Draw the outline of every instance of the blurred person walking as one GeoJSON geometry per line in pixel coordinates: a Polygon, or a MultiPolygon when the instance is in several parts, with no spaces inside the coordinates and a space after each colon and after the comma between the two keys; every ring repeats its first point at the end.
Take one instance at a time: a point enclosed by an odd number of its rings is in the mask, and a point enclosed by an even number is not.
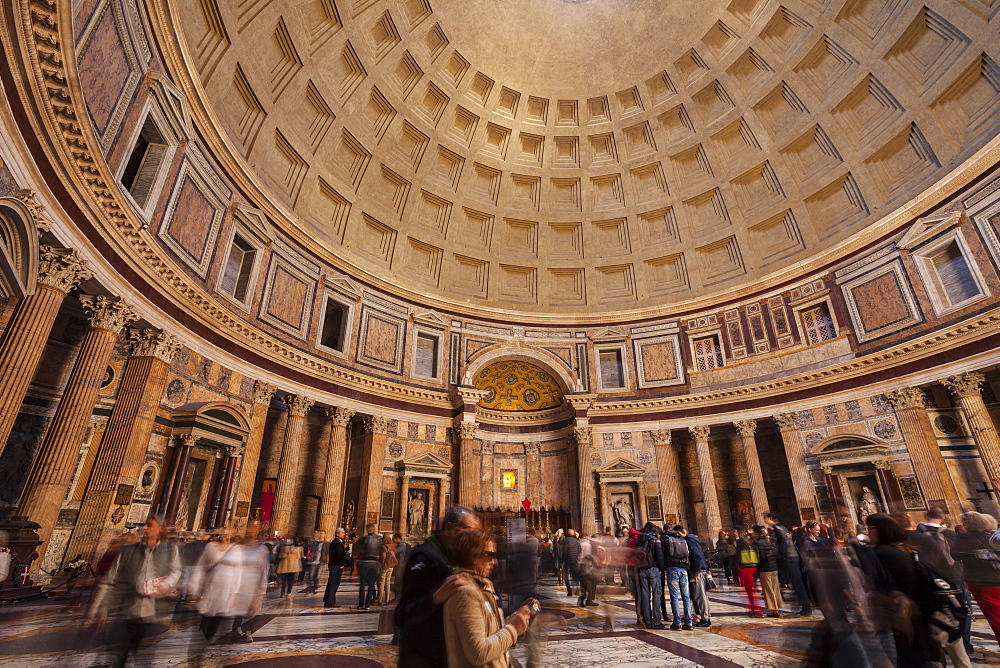
{"type": "Polygon", "coordinates": [[[462,506],[447,507],[437,530],[411,552],[403,576],[402,592],[394,613],[394,620],[399,630],[399,668],[419,668],[445,665],[448,660],[444,631],[443,608],[445,602],[466,584],[462,575],[454,574],[449,553],[454,538],[462,529],[480,529],[480,520],[472,509],[462,506]]]}
{"type": "Polygon", "coordinates": [[[158,518],[150,517],[146,521],[142,538],[139,542],[122,547],[99,586],[87,619],[102,628],[110,619],[113,623],[111,630],[115,666],[124,666],[130,654],[136,655],[155,622],[169,614],[175,602],[167,598],[179,582],[182,574],[178,550],[174,542],[166,540],[164,524],[158,518]]]}
{"type": "Polygon", "coordinates": [[[565,581],[568,596],[575,596],[574,587],[579,588],[579,583],[578,562],[580,553],[582,549],[578,533],[573,529],[567,529],[566,533],[562,541],[562,559],[565,575],[565,581]]]}
{"type": "Polygon", "coordinates": [[[996,519],[990,515],[970,511],[960,515],[965,531],[956,535],[952,554],[963,565],[965,583],[990,626],[996,639],[1000,639],[1000,553],[991,543],[990,538],[997,532],[998,524],[996,519]]]}
{"type": "Polygon", "coordinates": [[[763,526],[755,525],[752,529],[754,533],[754,541],[757,548],[759,559],[757,571],[761,586],[765,606],[769,611],[767,616],[776,618],[781,616],[781,611],[783,603],[778,575],[778,562],[779,554],[777,545],[772,536],[768,534],[763,526]]]}
{"type": "Polygon", "coordinates": [[[736,542],[736,576],[740,585],[744,590],[750,617],[764,617],[763,612],[758,602],[755,587],[755,581],[760,558],[756,543],[747,536],[741,536],[736,542]]]}
{"type": "Polygon", "coordinates": [[[397,562],[392,571],[392,580],[391,589],[393,598],[398,599],[401,591],[403,574],[411,549],[407,542],[403,540],[402,534],[397,533],[393,535],[393,548],[397,562]]]}
{"type": "Polygon", "coordinates": [[[735,541],[730,532],[720,529],[716,546],[716,554],[728,583],[733,586],[735,578],[735,556],[736,554],[735,541]]]}
{"type": "Polygon", "coordinates": [[[278,577],[280,587],[279,596],[284,597],[291,594],[297,577],[302,572],[303,560],[303,547],[293,542],[291,538],[285,538],[277,548],[275,571],[278,577]]]}
{"type": "Polygon", "coordinates": [[[308,556],[305,563],[306,575],[305,577],[306,587],[301,593],[305,593],[314,594],[318,593],[318,588],[321,566],[328,557],[327,550],[327,545],[325,541],[325,532],[318,530],[313,532],[313,540],[308,543],[308,556]]]}
{"type": "Polygon", "coordinates": [[[375,591],[379,574],[379,567],[384,547],[383,539],[376,532],[376,526],[373,522],[365,526],[366,534],[355,543],[352,554],[358,566],[359,587],[358,610],[367,611],[375,599],[375,591]]]}
{"type": "Polygon", "coordinates": [[[462,529],[450,543],[449,555],[463,584],[443,605],[444,632],[447,650],[447,665],[451,668],[471,668],[478,667],[505,668],[510,665],[509,650],[525,632],[531,622],[533,606],[537,606],[537,601],[530,597],[505,621],[493,585],[489,578],[496,562],[497,546],[488,533],[479,529],[462,529]]]}
{"type": "Polygon", "coordinates": [[[348,557],[344,542],[346,535],[346,530],[341,527],[336,529],[334,538],[329,545],[329,576],[324,595],[324,608],[337,608],[336,597],[342,580],[343,570],[348,565],[348,557]]]}
{"type": "Polygon", "coordinates": [[[382,538],[383,542],[382,551],[379,563],[380,572],[379,576],[378,597],[378,605],[387,606],[394,597],[391,591],[392,577],[395,568],[400,561],[396,555],[395,547],[390,533],[385,533],[382,538]]]}
{"type": "Polygon", "coordinates": [[[763,518],[765,527],[773,532],[778,551],[779,570],[784,574],[785,581],[791,584],[800,608],[797,613],[791,615],[809,617],[812,613],[812,604],[803,579],[801,560],[790,533],[787,528],[782,525],[774,514],[770,512],[765,512],[763,518]]]}

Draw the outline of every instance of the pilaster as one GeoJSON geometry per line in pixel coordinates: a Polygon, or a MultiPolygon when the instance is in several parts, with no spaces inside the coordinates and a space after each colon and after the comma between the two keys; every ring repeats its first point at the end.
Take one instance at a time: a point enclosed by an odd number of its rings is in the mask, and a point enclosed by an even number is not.
{"type": "Polygon", "coordinates": [[[299,455],[304,432],[306,416],[315,401],[300,395],[289,395],[284,399],[289,411],[282,448],[274,502],[271,518],[271,530],[284,537],[291,528],[290,524],[292,507],[296,500],[297,479],[300,467],[300,459],[299,455]]]}
{"type": "Polygon", "coordinates": [[[259,380],[254,382],[253,392],[254,402],[250,419],[250,428],[245,446],[234,505],[233,517],[237,525],[245,525],[251,513],[250,505],[253,497],[266,421],[271,401],[277,387],[259,380]]]}
{"type": "Polygon", "coordinates": [[[383,473],[386,445],[386,435],[390,419],[382,416],[367,416],[362,419],[365,435],[362,471],[361,497],[359,501],[357,519],[358,535],[363,535],[365,525],[371,523],[378,524],[383,484],[383,473]]]}
{"type": "Polygon", "coordinates": [[[347,471],[348,427],[355,411],[342,407],[324,409],[330,428],[330,440],[325,465],[324,484],[320,510],[320,528],[331,536],[336,527],[340,513],[341,498],[343,493],[343,482],[347,471]]]}
{"type": "MultiPolygon", "coordinates": [[[[812,481],[804,456],[798,433],[798,414],[794,412],[776,414],[773,418],[778,425],[781,435],[799,514],[800,522],[812,519],[818,519],[812,481]]],[[[786,522],[791,520],[783,518],[786,522]]]]}
{"type": "Polygon", "coordinates": [[[684,516],[681,510],[683,502],[682,495],[682,487],[679,474],[679,464],[676,450],[672,443],[672,435],[669,429],[653,430],[649,432],[654,444],[658,479],[663,508],[664,518],[671,514],[680,522],[684,516]]]}

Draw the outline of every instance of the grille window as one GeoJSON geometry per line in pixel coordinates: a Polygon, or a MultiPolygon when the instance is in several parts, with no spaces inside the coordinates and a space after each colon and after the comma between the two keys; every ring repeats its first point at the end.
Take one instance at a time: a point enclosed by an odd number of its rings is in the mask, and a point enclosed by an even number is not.
{"type": "Polygon", "coordinates": [[[830,314],[828,305],[825,302],[804,310],[801,313],[801,318],[807,341],[808,344],[815,344],[835,338],[836,332],[832,318],[830,314]]]}
{"type": "Polygon", "coordinates": [[[700,371],[704,371],[714,369],[723,366],[723,358],[720,343],[717,335],[712,335],[694,340],[694,345],[696,369],[700,371]]]}

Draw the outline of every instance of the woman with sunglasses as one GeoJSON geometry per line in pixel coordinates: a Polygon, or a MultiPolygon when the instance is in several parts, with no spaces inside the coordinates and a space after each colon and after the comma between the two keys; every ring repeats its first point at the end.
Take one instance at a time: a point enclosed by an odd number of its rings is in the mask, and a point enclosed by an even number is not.
{"type": "Polygon", "coordinates": [[[477,529],[465,529],[457,534],[448,552],[456,572],[465,576],[467,583],[446,601],[443,611],[448,662],[449,668],[467,668],[478,667],[505,668],[510,665],[508,651],[527,629],[538,603],[533,599],[529,599],[505,621],[500,604],[489,576],[496,561],[496,544],[487,532],[477,529]]]}

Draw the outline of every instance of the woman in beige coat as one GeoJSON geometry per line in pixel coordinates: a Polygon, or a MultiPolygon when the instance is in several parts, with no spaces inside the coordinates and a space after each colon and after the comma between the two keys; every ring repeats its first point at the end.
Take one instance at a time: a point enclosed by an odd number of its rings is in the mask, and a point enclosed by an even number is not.
{"type": "Polygon", "coordinates": [[[302,570],[303,549],[300,545],[294,544],[290,539],[286,539],[278,548],[275,571],[280,581],[280,596],[283,597],[291,593],[296,577],[302,570]]]}
{"type": "Polygon", "coordinates": [[[445,602],[443,610],[448,668],[471,668],[475,667],[506,668],[509,664],[508,652],[531,622],[532,606],[537,606],[535,599],[529,599],[505,621],[493,586],[488,577],[495,563],[496,545],[487,533],[477,529],[469,529],[461,532],[449,548],[449,557],[459,573],[466,575],[467,584],[445,602]]]}

